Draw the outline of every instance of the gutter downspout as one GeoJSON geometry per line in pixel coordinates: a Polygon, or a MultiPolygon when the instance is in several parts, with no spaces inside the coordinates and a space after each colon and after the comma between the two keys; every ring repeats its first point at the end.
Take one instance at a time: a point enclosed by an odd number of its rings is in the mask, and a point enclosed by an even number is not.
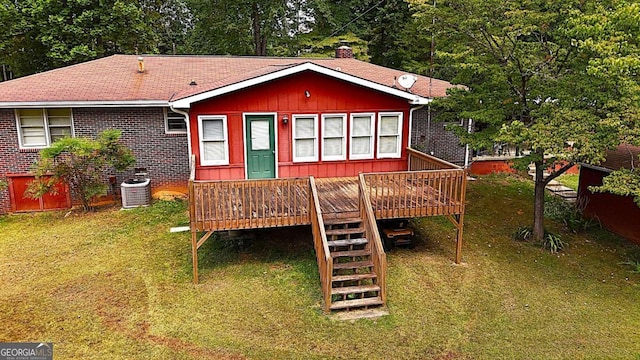
{"type": "MultiPolygon", "coordinates": [[[[191,137],[190,122],[189,113],[178,109],[174,108],[170,101],[169,103],[169,107],[171,111],[184,115],[184,120],[186,123],[187,138],[188,146],[188,155],[189,163],[191,160],[192,150],[191,137]]],[[[188,164],[192,166],[196,164],[188,164]]]]}
{"type": "MultiPolygon", "coordinates": [[[[464,167],[468,169],[470,165],[470,149],[469,144],[466,144],[465,155],[465,163],[464,167]]],[[[472,126],[473,120],[471,119],[469,119],[468,124],[468,128],[467,130],[470,135],[472,131],[472,126]]]]}
{"type": "MultiPolygon", "coordinates": [[[[409,119],[409,127],[408,138],[409,136],[408,143],[408,147],[412,148],[411,147],[412,143],[412,132],[413,116],[413,112],[417,110],[421,109],[426,105],[421,105],[414,107],[410,108],[409,119]]],[[[429,99],[429,103],[431,100],[432,99],[429,99]]]]}

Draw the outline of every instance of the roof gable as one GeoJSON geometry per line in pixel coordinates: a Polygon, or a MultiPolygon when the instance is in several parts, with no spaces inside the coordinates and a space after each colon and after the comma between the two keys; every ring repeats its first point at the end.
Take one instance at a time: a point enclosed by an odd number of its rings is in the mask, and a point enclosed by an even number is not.
{"type": "Polygon", "coordinates": [[[342,80],[371,89],[408,100],[410,103],[419,105],[428,103],[429,99],[415,94],[392,87],[384,85],[339,71],[335,70],[309,62],[305,62],[280,69],[274,69],[271,71],[254,77],[246,76],[241,80],[237,82],[233,82],[207,91],[193,94],[185,93],[176,95],[175,99],[170,102],[172,106],[178,108],[189,108],[192,103],[208,99],[242,89],[306,71],[311,71],[342,80]]]}

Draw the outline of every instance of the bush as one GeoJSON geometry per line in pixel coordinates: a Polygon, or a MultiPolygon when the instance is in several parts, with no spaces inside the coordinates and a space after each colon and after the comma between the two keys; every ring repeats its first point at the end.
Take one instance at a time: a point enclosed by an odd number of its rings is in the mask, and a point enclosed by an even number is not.
{"type": "Polygon", "coordinates": [[[97,139],[65,137],[54,142],[51,146],[40,151],[40,156],[35,166],[36,180],[32,182],[27,190],[27,195],[33,198],[37,198],[47,193],[55,192],[56,185],[62,182],[68,184],[73,195],[81,201],[85,210],[91,209],[90,203],[98,196],[106,194],[107,187],[104,177],[104,171],[111,168],[121,171],[132,165],[135,161],[131,150],[120,142],[121,131],[112,129],[106,130],[99,134],[97,139]]]}
{"type": "Polygon", "coordinates": [[[578,202],[575,204],[571,204],[559,198],[554,197],[545,201],[544,214],[545,218],[560,222],[570,231],[574,233],[583,232],[592,229],[599,224],[593,220],[584,218],[583,213],[586,206],[586,201],[578,202]]]}
{"type": "Polygon", "coordinates": [[[551,253],[556,253],[562,250],[566,247],[566,243],[562,239],[562,237],[558,234],[549,233],[545,231],[542,244],[543,248],[550,250],[551,253]]]}

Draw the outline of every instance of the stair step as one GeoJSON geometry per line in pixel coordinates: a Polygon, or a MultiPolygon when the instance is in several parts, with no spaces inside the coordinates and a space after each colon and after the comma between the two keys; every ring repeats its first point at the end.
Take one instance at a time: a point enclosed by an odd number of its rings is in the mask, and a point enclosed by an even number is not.
{"type": "Polygon", "coordinates": [[[369,298],[358,299],[339,301],[333,302],[330,307],[331,310],[362,307],[379,305],[383,304],[381,297],[371,297],[369,298]]]}
{"type": "Polygon", "coordinates": [[[378,276],[374,273],[365,273],[363,274],[356,274],[340,275],[336,275],[332,276],[332,282],[356,281],[368,279],[374,279],[378,276]]]}
{"type": "Polygon", "coordinates": [[[348,294],[363,293],[376,291],[380,291],[380,287],[377,285],[363,285],[359,286],[353,286],[333,288],[331,290],[331,295],[341,295],[348,294]]]}
{"type": "Polygon", "coordinates": [[[360,268],[373,267],[373,262],[371,261],[356,261],[358,262],[338,263],[334,263],[333,265],[333,269],[355,269],[360,268]]]}
{"type": "Polygon", "coordinates": [[[327,241],[328,246],[332,247],[340,246],[361,245],[367,244],[367,239],[363,238],[355,238],[353,239],[349,239],[333,240],[327,241]]]}
{"type": "Polygon", "coordinates": [[[331,252],[331,257],[335,258],[340,257],[357,257],[368,256],[372,253],[368,250],[352,250],[350,251],[339,251],[331,252]]]}
{"type": "Polygon", "coordinates": [[[364,232],[364,228],[360,227],[356,228],[352,228],[336,229],[329,229],[325,230],[327,236],[334,235],[342,235],[355,234],[362,233],[364,232]]]}
{"type": "Polygon", "coordinates": [[[357,223],[361,223],[363,219],[359,218],[326,218],[328,219],[323,219],[324,224],[327,225],[350,224],[357,223]]]}

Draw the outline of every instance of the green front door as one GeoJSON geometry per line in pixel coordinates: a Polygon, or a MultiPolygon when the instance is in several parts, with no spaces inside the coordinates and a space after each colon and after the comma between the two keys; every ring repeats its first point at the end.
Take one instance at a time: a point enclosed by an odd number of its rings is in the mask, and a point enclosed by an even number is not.
{"type": "Polygon", "coordinates": [[[247,174],[249,179],[271,178],[275,178],[275,157],[276,159],[275,148],[274,116],[270,115],[248,115],[246,118],[246,141],[247,163],[247,174]]]}

